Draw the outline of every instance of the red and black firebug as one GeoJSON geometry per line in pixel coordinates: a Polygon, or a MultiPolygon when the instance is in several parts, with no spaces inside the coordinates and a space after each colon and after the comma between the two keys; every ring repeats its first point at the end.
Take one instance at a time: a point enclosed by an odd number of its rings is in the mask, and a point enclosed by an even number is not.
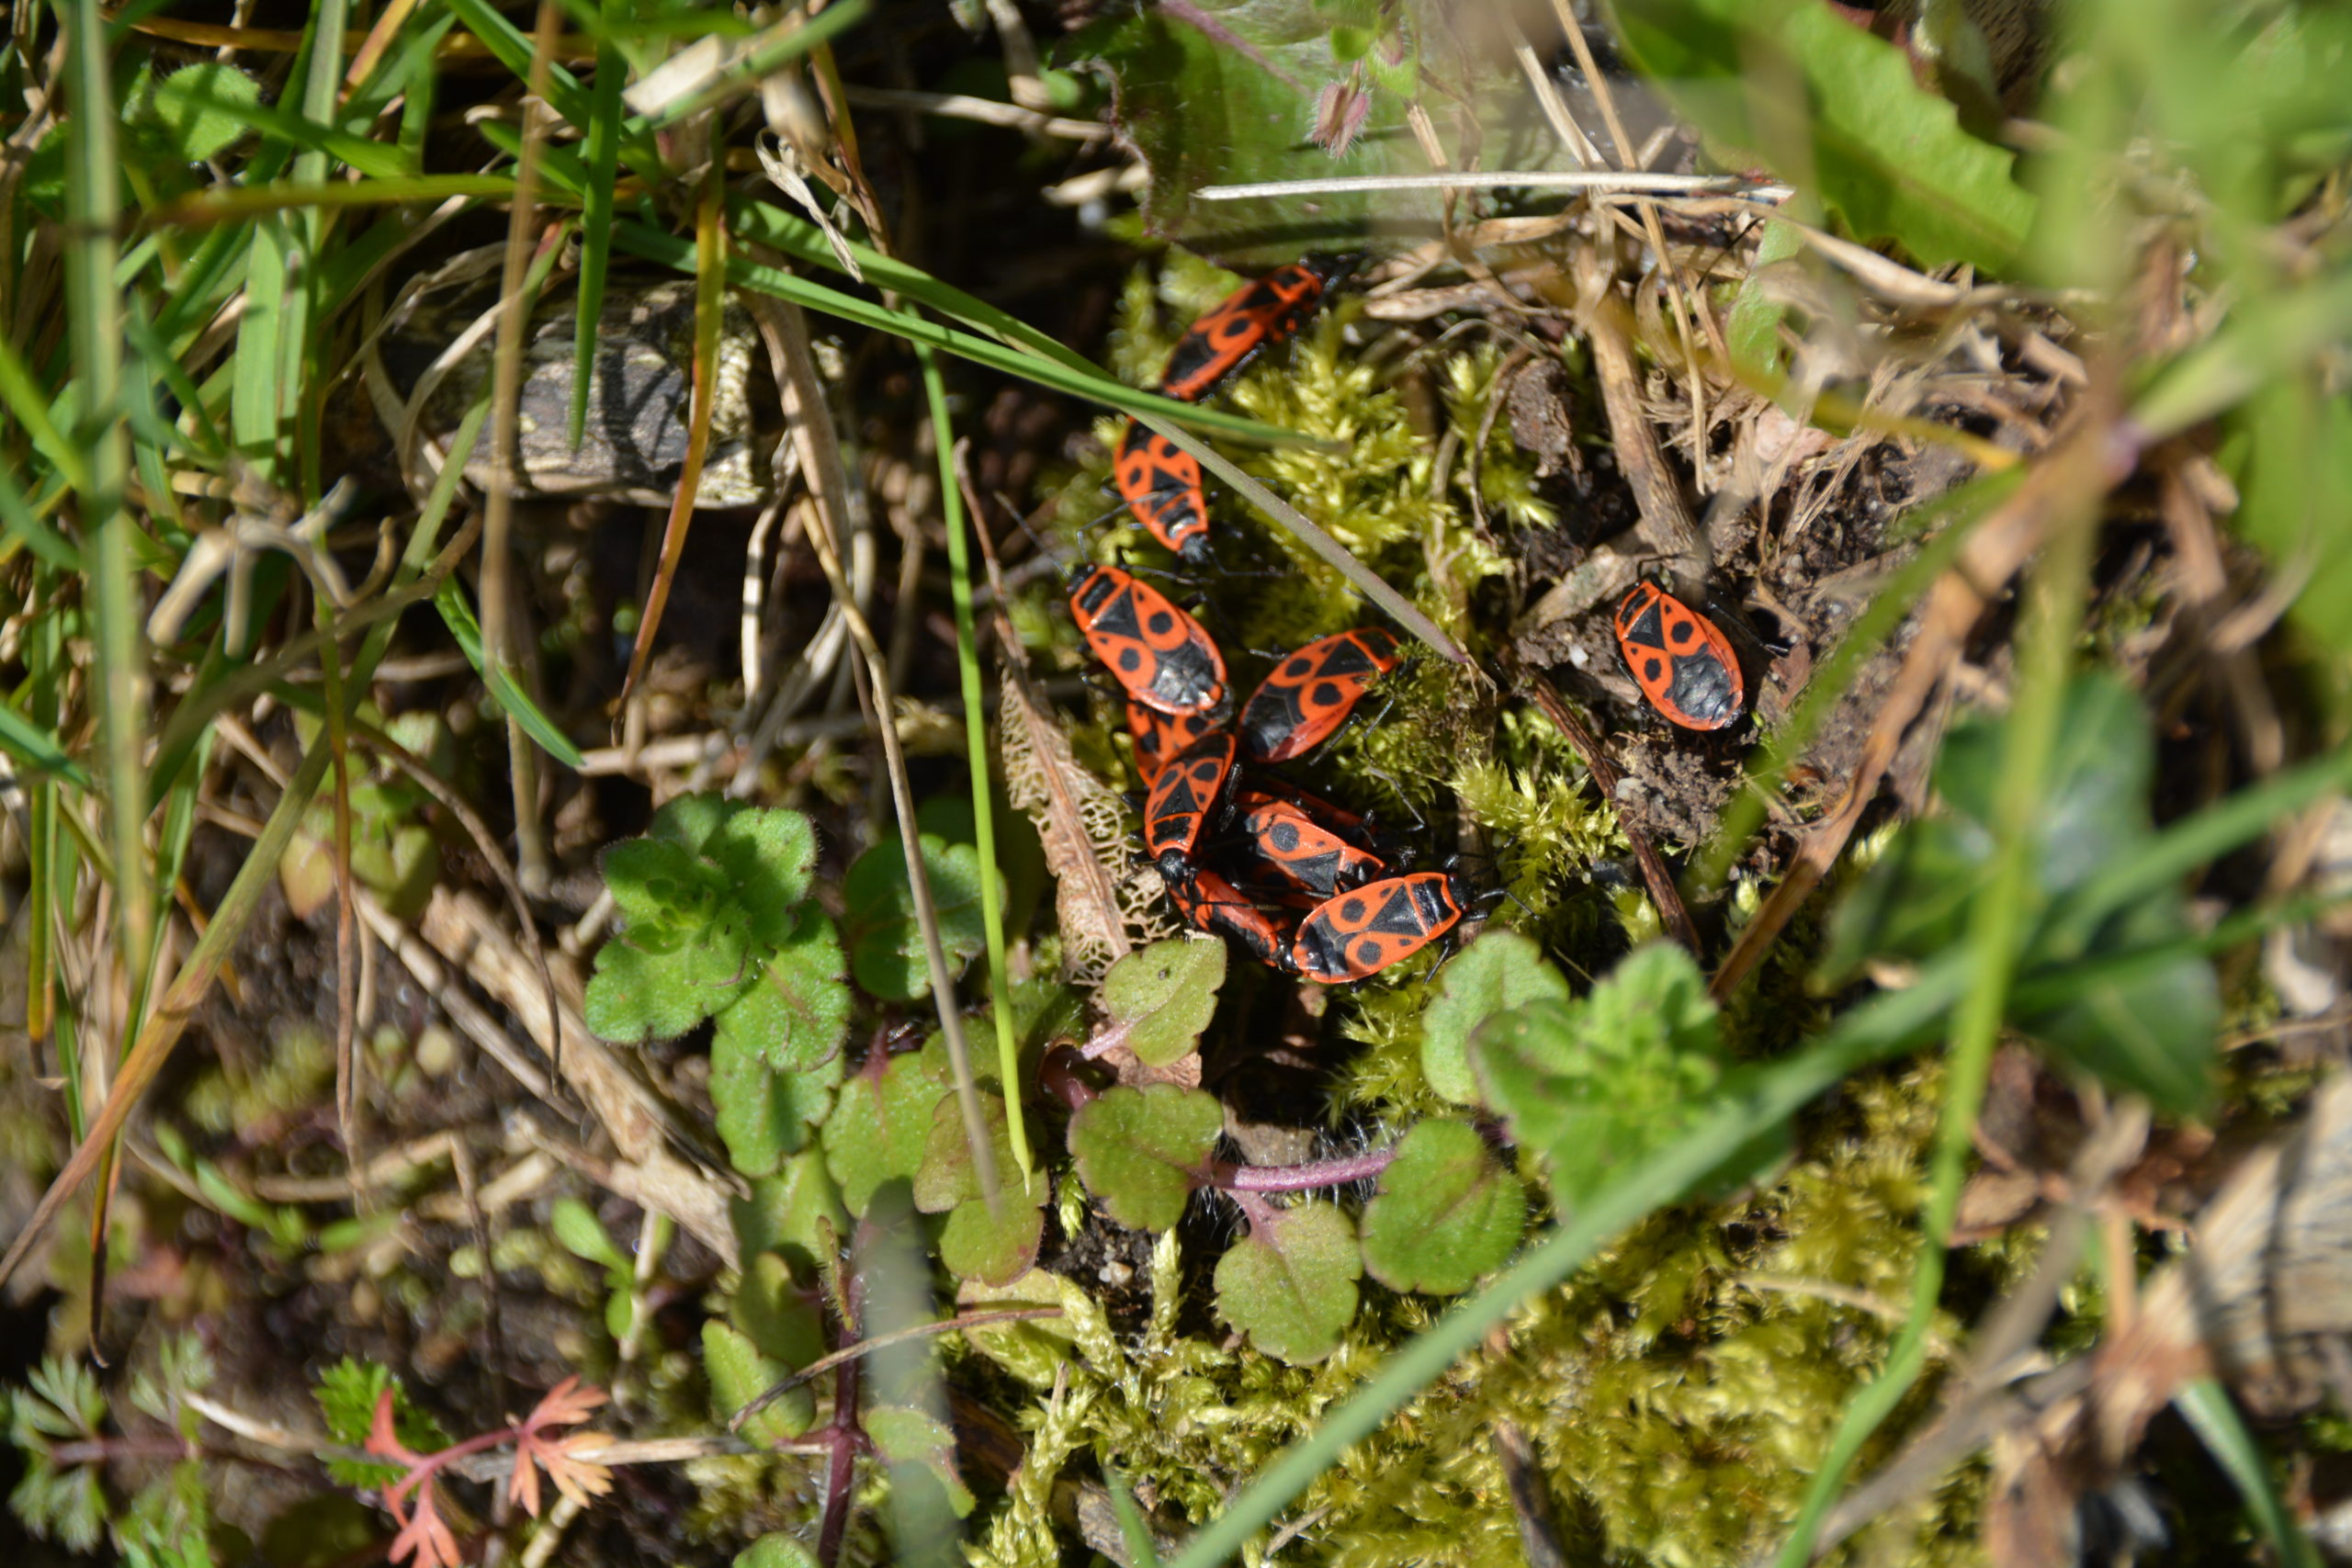
{"type": "Polygon", "coordinates": [[[1148,790],[1170,758],[1215,730],[1222,719],[1216,709],[1176,715],[1160,713],[1129,696],[1125,703],[1126,721],[1133,744],[1133,759],[1141,782],[1148,790]]]}
{"type": "Polygon", "coordinates": [[[1200,401],[1263,350],[1293,336],[1320,306],[1330,286],[1354,267],[1357,258],[1351,256],[1311,256],[1279,268],[1238,290],[1193,323],[1171,353],[1159,390],[1183,401],[1200,401]]]}
{"type": "Polygon", "coordinates": [[[1167,437],[1130,419],[1114,457],[1114,474],[1118,493],[1136,521],[1162,545],[1188,565],[1198,566],[1206,561],[1209,522],[1201,469],[1195,459],[1167,437]]]}
{"type": "Polygon", "coordinates": [[[1182,714],[1213,710],[1227,698],[1226,666],[1216,645],[1193,617],[1157,591],[1119,568],[1097,565],[1086,568],[1074,581],[1069,599],[1072,614],[1091,648],[1132,698],[1161,712],[1182,714]]]}
{"type": "Polygon", "coordinates": [[[1624,594],[1616,607],[1613,626],[1626,666],[1648,701],[1671,722],[1695,730],[1724,728],[1740,717],[1745,699],[1744,679],[1732,646],[1718,626],[1653,582],[1640,581],[1624,594]]]}
{"type": "Polygon", "coordinates": [[[1452,930],[1464,915],[1463,882],[1451,872],[1412,873],[1377,880],[1329,899],[1302,919],[1292,949],[1293,968],[1306,978],[1329,983],[1359,981],[1422,950],[1452,930]]]}
{"type": "Polygon", "coordinates": [[[1312,641],[1285,657],[1249,699],[1238,722],[1244,753],[1254,762],[1277,762],[1298,757],[1314,749],[1339,728],[1374,682],[1400,665],[1397,637],[1382,628],[1365,627],[1338,633],[1312,641]]]}
{"type": "Polygon", "coordinates": [[[1221,932],[1236,939],[1255,957],[1277,970],[1288,967],[1291,942],[1289,933],[1215,871],[1195,868],[1187,886],[1169,885],[1170,897],[1182,916],[1194,928],[1214,934],[1221,932]]]}
{"type": "Polygon", "coordinates": [[[1360,847],[1297,804],[1261,791],[1249,791],[1237,800],[1236,829],[1250,855],[1290,888],[1321,901],[1385,874],[1389,867],[1380,855],[1360,847]]]}
{"type": "Polygon", "coordinates": [[[1217,733],[1204,738],[1168,761],[1148,791],[1143,813],[1145,847],[1170,888],[1188,885],[1194,872],[1190,858],[1219,812],[1234,767],[1236,743],[1229,734],[1217,733]]]}

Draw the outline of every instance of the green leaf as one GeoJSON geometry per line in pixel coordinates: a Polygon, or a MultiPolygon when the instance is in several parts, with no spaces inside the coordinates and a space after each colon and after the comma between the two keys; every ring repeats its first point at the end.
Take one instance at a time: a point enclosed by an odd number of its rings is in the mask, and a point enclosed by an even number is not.
{"type": "Polygon", "coordinates": [[[1223,1110],[1213,1096],[1170,1083],[1141,1088],[1114,1087],[1079,1110],[1071,1119],[1067,1140],[1081,1180],[1117,1222],[1131,1228],[1166,1231],[1179,1223],[1193,1189],[1204,1175],[1223,1124],[1223,1110]]]}
{"type": "Polygon", "coordinates": [[[1214,1278],[1218,1312],[1263,1353],[1295,1365],[1320,1360],[1336,1349],[1357,1308],[1362,1258],[1352,1224],[1334,1204],[1317,1201],[1273,1212],[1220,1258],[1214,1278]]]}
{"type": "Polygon", "coordinates": [[[1672,1141],[1699,1114],[1724,1073],[1717,1053],[1717,1019],[1703,979],[1686,953],[1672,944],[1654,943],[1630,953],[1583,1001],[1538,1000],[1490,1018],[1473,1037],[1472,1060],[1488,1105],[1503,1116],[1515,1140],[1544,1157],[1556,1199],[1569,1203],[1600,1189],[1611,1170],[1672,1141]]]}
{"type": "MultiPolygon", "coordinates": [[[[2173,942],[2190,931],[2185,899],[2176,885],[2157,885],[2118,905],[2085,908],[2084,897],[2101,881],[2156,852],[2148,797],[2154,771],[2154,743],[2138,697],[2112,676],[2086,673],[2071,683],[2030,859],[2036,916],[2020,961],[2018,993],[2050,983],[2077,965],[2098,972],[2101,959],[2173,942]]],[[[1873,956],[1924,962],[1962,941],[1972,902],[1991,874],[1993,815],[2006,719],[1976,715],[1951,730],[1934,777],[1943,814],[1906,825],[1838,908],[1822,973],[1831,984],[1850,976],[1873,956]]],[[[2176,1113],[2193,1113],[2208,1098],[2220,1006],[2211,962],[2185,949],[2173,963],[2106,975],[2064,1007],[2013,1015],[2012,1024],[2080,1067],[2176,1113]]]]}
{"type": "Polygon", "coordinates": [[[923,1412],[901,1406],[876,1405],[865,1412],[865,1427],[881,1456],[894,1464],[916,1464],[934,1473],[947,1492],[957,1517],[968,1517],[976,1502],[954,1465],[954,1436],[944,1425],[923,1412]]]}
{"type": "Polygon", "coordinates": [[[1773,0],[1611,0],[1609,8],[1627,59],[1719,146],[1719,156],[1736,166],[1762,161],[1788,181],[1813,183],[1821,200],[1862,241],[1894,238],[1930,267],[1963,261],[1998,271],[2017,256],[2034,220],[2035,198],[2013,177],[2014,154],[1964,132],[1953,105],[1917,85],[1905,51],[1846,21],[1827,6],[1773,0]],[[1787,88],[1802,88],[1802,101],[1788,101],[1787,88]]]}
{"type": "Polygon", "coordinates": [[[1125,1042],[1146,1065],[1164,1067],[1192,1052],[1214,1015],[1227,967],[1226,942],[1214,937],[1188,936],[1152,943],[1116,961],[1106,975],[1098,998],[1114,1026],[1125,1026],[1125,1042]]]}
{"type": "MultiPolygon", "coordinates": [[[[935,1102],[920,1168],[913,1185],[914,1202],[920,1212],[939,1213],[983,1195],[963,1121],[959,1100],[953,1094],[935,1102]]],[[[994,1093],[981,1093],[978,1098],[983,1123],[988,1131],[1001,1180],[1009,1184],[1019,1175],[1013,1160],[1003,1099],[994,1093]]],[[[1025,1195],[1016,1184],[1003,1187],[1006,1201],[1040,1207],[1050,1198],[1050,1183],[1041,1179],[1033,1183],[1025,1195]]]]}
{"type": "MultiPolygon", "coordinates": [[[[1046,1220],[1043,1206],[1023,1201],[1014,1185],[1019,1171],[1005,1165],[1006,1181],[998,1213],[992,1215],[985,1201],[976,1197],[957,1204],[949,1213],[939,1238],[940,1263],[959,1279],[1000,1287],[1017,1280],[1032,1267],[1039,1252],[1046,1220]]],[[[1036,1184],[1042,1193],[1050,1187],[1041,1177],[1036,1184]]]]}
{"type": "MultiPolygon", "coordinates": [[[[2299,630],[2340,658],[2352,652],[2352,531],[2341,521],[2352,515],[2352,399],[2323,395],[2313,377],[2287,375],[2265,386],[2228,419],[2222,454],[2244,496],[2233,526],[2262,550],[2278,570],[2293,572],[2301,586],[2288,613],[2299,630]]],[[[2344,699],[2339,676],[2336,699],[2344,699]]]]}
{"type": "Polygon", "coordinates": [[[853,996],[843,978],[840,943],[831,920],[812,902],[801,908],[787,938],[768,955],[750,985],[717,1017],[718,1036],[739,1040],[746,1053],[778,1073],[810,1073],[837,1058],[846,1034],[853,996]]]}
{"type": "Polygon", "coordinates": [[[894,1056],[877,1072],[871,1064],[842,1087],[833,1113],[826,1119],[821,1134],[827,1167],[850,1213],[863,1217],[877,1188],[891,1179],[911,1180],[921,1168],[933,1123],[933,1111],[949,1089],[946,1083],[920,1053],[894,1056]]]}
{"type": "MultiPolygon", "coordinates": [[[[413,1452],[429,1453],[448,1446],[449,1439],[429,1415],[415,1408],[397,1377],[388,1368],[345,1357],[322,1373],[312,1393],[329,1433],[339,1445],[360,1447],[369,1436],[379,1399],[387,1389],[393,1394],[393,1429],[400,1442],[413,1452]]],[[[329,1460],[326,1467],[341,1484],[377,1488],[399,1478],[404,1467],[395,1461],[375,1462],[329,1460]]]]}
{"type": "Polygon", "coordinates": [[[790,810],[746,807],[728,814],[701,841],[698,851],[718,872],[731,891],[731,901],[749,915],[753,942],[770,947],[781,947],[800,934],[799,907],[808,899],[817,848],[814,828],[805,815],[790,810]]]}
{"type": "Polygon", "coordinates": [[[1514,931],[1491,929],[1474,941],[1439,973],[1437,994],[1421,1017],[1423,1076],[1435,1092],[1455,1103],[1477,1104],[1479,1090],[1469,1063],[1469,1039],[1487,1017],[1536,999],[1567,1000],[1569,986],[1532,941],[1514,931]]]}
{"type": "Polygon", "coordinates": [[[559,1244],[575,1256],[612,1270],[627,1272],[633,1267],[628,1256],[616,1245],[591,1208],[581,1199],[568,1195],[558,1199],[550,1210],[549,1227],[559,1244]]]}
{"type": "MultiPolygon", "coordinates": [[[[1204,202],[1195,194],[1203,186],[1331,176],[1427,174],[1428,166],[1407,126],[1407,112],[1426,59],[1412,48],[1419,39],[1450,37],[1461,24],[1439,6],[1355,6],[1345,29],[1301,0],[1198,0],[1184,6],[1120,8],[1064,40],[1053,53],[1057,64],[1106,71],[1114,84],[1113,120],[1143,154],[1149,176],[1142,199],[1147,228],[1240,268],[1291,263],[1318,240],[1333,243],[1433,233],[1443,216],[1442,194],[1433,189],[1317,194],[1305,201],[1274,198],[1204,202]],[[1308,139],[1327,90],[1363,105],[1363,129],[1340,159],[1308,139]],[[1406,55],[1391,67],[1385,57],[1398,47],[1406,55]]],[[[1448,50],[1450,76],[1430,104],[1449,140],[1487,130],[1509,141],[1510,169],[1560,167],[1566,157],[1553,138],[1508,134],[1503,122],[1526,107],[1523,80],[1487,70],[1472,51],[1448,50]]]]}
{"type": "Polygon", "coordinates": [[[776,1174],[752,1181],[750,1195],[730,1201],[730,1223],[743,1258],[773,1249],[790,1258],[797,1269],[814,1269],[820,1259],[830,1258],[836,1238],[847,1232],[850,1220],[820,1149],[808,1148],[785,1160],[776,1174]]]}
{"type": "Polygon", "coordinates": [[[736,1169],[748,1177],[763,1177],[775,1172],[783,1159],[808,1145],[808,1129],[823,1119],[843,1068],[837,1053],[816,1069],[776,1071],[762,1057],[756,1035],[729,1026],[756,998],[749,998],[720,1016],[711,1048],[710,1086],[716,1125],[736,1169]]]}
{"type": "MultiPolygon", "coordinates": [[[[204,163],[217,156],[247,132],[256,113],[265,114],[259,84],[249,74],[223,62],[206,61],[159,77],[145,70],[123,107],[125,131],[153,157],[181,164],[204,163]]],[[[369,142],[371,155],[380,155],[384,149],[369,142]]]]}
{"type": "MultiPolygon", "coordinates": [[[[722,1425],[769,1388],[786,1377],[791,1370],[775,1359],[761,1354],[747,1336],[729,1323],[708,1318],[702,1326],[704,1371],[710,1388],[713,1416],[722,1425]]],[[[814,1417],[814,1393],[804,1385],[781,1396],[744,1423],[740,1432],[750,1442],[764,1444],[788,1440],[805,1431],[814,1417]]]]}
{"type": "Polygon", "coordinates": [[[707,933],[710,940],[682,941],[673,931],[656,930],[641,935],[634,927],[607,941],[598,951],[583,999],[583,1017],[588,1028],[601,1038],[618,1043],[648,1043],[682,1035],[746,992],[752,983],[741,929],[719,928],[707,933]]]}
{"type": "Polygon", "coordinates": [[[732,1568],[819,1568],[818,1559],[810,1549],[793,1537],[780,1532],[763,1537],[733,1559],[732,1568]]]}
{"type": "MultiPolygon", "coordinates": [[[[924,942],[916,918],[902,841],[895,837],[882,840],[854,862],[843,886],[852,968],[861,988],[885,1000],[910,1002],[926,998],[932,989],[924,942]]],[[[942,940],[950,966],[957,969],[986,947],[977,849],[924,833],[917,840],[942,940]]]]}
{"type": "Polygon", "coordinates": [[[820,1292],[797,1279],[789,1262],[775,1252],[762,1252],[747,1259],[729,1315],[759,1352],[794,1369],[806,1367],[828,1353],[820,1292]]]}
{"type": "Polygon", "coordinates": [[[6,750],[23,766],[33,771],[53,774],[85,791],[94,787],[90,777],[63,750],[55,737],[31,723],[6,703],[0,701],[0,750],[6,750]]]}
{"type": "Polygon", "coordinates": [[[1502,1169],[1475,1128],[1457,1121],[1434,1120],[1419,1122],[1405,1136],[1363,1219],[1363,1258],[1372,1276],[1394,1290],[1455,1295],[1506,1260],[1521,1240],[1526,1223],[1525,1190],[1516,1177],[1502,1169]]]}
{"type": "Polygon", "coordinates": [[[492,691],[501,708],[514,717],[526,735],[560,764],[575,773],[585,771],[585,761],[579,750],[503,665],[486,669],[481,630],[457,575],[444,579],[435,596],[435,604],[461,651],[492,691]]]}

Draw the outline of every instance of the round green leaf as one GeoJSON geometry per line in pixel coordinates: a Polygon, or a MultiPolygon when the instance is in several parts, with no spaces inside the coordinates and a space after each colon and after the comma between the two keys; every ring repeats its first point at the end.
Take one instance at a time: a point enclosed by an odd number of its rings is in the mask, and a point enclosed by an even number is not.
{"type": "Polygon", "coordinates": [[[1082,1181],[1119,1223],[1131,1228],[1166,1230],[1179,1223],[1193,1189],[1204,1173],[1223,1126],[1223,1110],[1212,1096],[1169,1083],[1138,1088],[1111,1089],[1072,1115],[1068,1143],[1082,1181]]]}
{"type": "MultiPolygon", "coordinates": [[[[761,1354],[741,1331],[724,1322],[711,1318],[703,1324],[704,1368],[711,1391],[713,1415],[723,1425],[746,1404],[789,1374],[784,1363],[761,1354]]],[[[815,1417],[814,1393],[805,1385],[786,1393],[745,1423],[741,1436],[756,1444],[788,1440],[805,1431],[815,1417]]]]}
{"type": "Polygon", "coordinates": [[[919,1054],[892,1057],[879,1073],[864,1069],[842,1088],[833,1113],[826,1119],[821,1134],[827,1166],[851,1213],[863,1217],[876,1189],[892,1179],[911,1179],[921,1168],[933,1122],[933,1110],[948,1089],[919,1054]]]}
{"type": "Polygon", "coordinates": [[[838,1054],[813,1070],[783,1072],[774,1071],[757,1053],[757,1045],[743,1031],[729,1029],[728,1022],[746,1010],[742,1003],[722,1015],[711,1051],[710,1083],[717,1128],[728,1146],[731,1163],[745,1176],[759,1177],[773,1173],[784,1158],[806,1146],[808,1128],[823,1118],[843,1068],[838,1054]]]}
{"type": "Polygon", "coordinates": [[[800,908],[787,939],[772,953],[729,1007],[718,1013],[717,1032],[739,1037],[750,1054],[776,1072],[808,1072],[835,1058],[846,1036],[852,995],[843,978],[841,948],[831,921],[812,903],[800,908]]]}
{"type": "Polygon", "coordinates": [[[1126,1027],[1125,1043],[1145,1065],[1164,1067],[1192,1052],[1214,1014],[1227,966],[1227,947],[1218,938],[1195,935],[1155,942],[1117,961],[1106,975],[1099,998],[1114,1024],[1126,1027]]]}
{"type": "Polygon", "coordinates": [[[1022,1201],[1013,1190],[1002,1193],[1000,1214],[992,1216],[985,1201],[976,1198],[958,1204],[948,1215],[939,1242],[940,1260],[956,1277],[989,1285],[1004,1285],[1021,1277],[1035,1261],[1043,1235],[1045,1216],[1042,1207],[1022,1201]]]}
{"type": "Polygon", "coordinates": [[[1516,1177],[1501,1168],[1476,1131],[1464,1122],[1438,1120],[1419,1122],[1404,1138],[1363,1219],[1363,1262],[1373,1277],[1395,1290],[1436,1294],[1457,1294],[1508,1258],[1524,1234],[1526,1213],[1524,1188],[1516,1177]]]}
{"type": "Polygon", "coordinates": [[[1541,998],[1566,1001],[1571,994],[1566,979],[1544,959],[1537,943],[1512,931],[1490,930],[1473,942],[1440,972],[1437,993],[1421,1020],[1423,1072],[1431,1089],[1446,1099],[1464,1105],[1478,1103],[1477,1083],[1469,1063],[1468,1043],[1471,1034],[1488,1016],[1541,998]]]}
{"type": "Polygon", "coordinates": [[[1317,1361],[1336,1349],[1357,1308],[1362,1259],[1354,1230],[1344,1213],[1328,1202],[1311,1202],[1275,1213],[1220,1258],[1214,1278],[1218,1312],[1263,1353],[1296,1365],[1317,1361]]]}

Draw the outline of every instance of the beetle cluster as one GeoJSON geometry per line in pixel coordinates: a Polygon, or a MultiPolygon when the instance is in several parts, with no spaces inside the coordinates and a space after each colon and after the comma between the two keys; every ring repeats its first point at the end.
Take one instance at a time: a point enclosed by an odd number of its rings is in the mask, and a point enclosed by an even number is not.
{"type": "MultiPolygon", "coordinates": [[[[1073,578],[1069,604],[1087,643],[1123,688],[1136,765],[1145,785],[1143,844],[1178,911],[1197,930],[1230,936],[1268,965],[1325,983],[1364,979],[1441,939],[1464,917],[1465,886],[1452,871],[1402,873],[1403,855],[1374,835],[1367,820],[1269,771],[1316,750],[1348,720],[1370,689],[1402,662],[1395,635],[1367,626],[1324,636],[1284,656],[1241,708],[1236,724],[1223,652],[1196,619],[1138,577],[1115,566],[1091,565],[1073,578]]],[[[1639,582],[1619,602],[1613,626],[1626,663],[1647,699],[1669,720],[1694,730],[1724,728],[1740,716],[1745,694],[1739,666],[1720,629],[1655,583],[1639,582]]],[[[1184,401],[1204,400],[1259,354],[1295,334],[1353,261],[1312,256],[1242,288],[1191,326],[1172,351],[1158,390],[1184,401]]],[[[1173,443],[1130,420],[1117,448],[1114,474],[1122,501],[1139,524],[1188,567],[1206,563],[1209,518],[1199,465],[1173,443]]]]}

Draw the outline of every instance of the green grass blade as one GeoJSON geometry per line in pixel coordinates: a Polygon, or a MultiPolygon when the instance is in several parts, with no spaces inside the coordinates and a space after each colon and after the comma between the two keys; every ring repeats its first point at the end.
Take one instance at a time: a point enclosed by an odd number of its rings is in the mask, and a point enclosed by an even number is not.
{"type": "MultiPolygon", "coordinates": [[[[865,325],[1035,382],[1050,389],[1128,412],[1148,412],[1191,426],[1270,444],[1306,444],[1313,439],[1250,420],[1128,388],[1090,366],[1082,370],[943,326],[910,312],[894,310],[808,281],[784,271],[738,257],[729,260],[729,276],[733,285],[789,300],[816,311],[865,325]]],[[[694,270],[694,243],[633,221],[616,227],[616,243],[628,253],[687,274],[694,270]]]]}
{"type": "MultiPolygon", "coordinates": [[[[940,478],[959,673],[979,877],[979,893],[1002,1084],[1021,1082],[1018,1045],[1012,1024],[993,809],[994,802],[977,633],[972,604],[969,555],[945,387],[933,350],[918,344],[915,351],[925,384],[940,478]]],[[[1008,1094],[1005,1100],[1010,1144],[1026,1184],[1035,1175],[1034,1158],[1027,1137],[1022,1094],[1008,1094]]]]}
{"type": "Polygon", "coordinates": [[[1590,1201],[1487,1288],[1457,1306],[1388,1360],[1364,1385],[1329,1413],[1317,1432],[1288,1449],[1190,1542],[1172,1568],[1214,1568],[1234,1555],[1352,1444],[1362,1441],[1528,1300],[1560,1284],[1615,1237],[1658,1209],[1676,1203],[1722,1163],[1724,1153],[1777,1126],[1849,1073],[1917,1045],[1965,988],[1969,974],[1966,953],[1956,953],[1927,966],[1908,989],[1880,995],[1848,1012],[1815,1045],[1797,1055],[1760,1070],[1672,1146],[1655,1154],[1590,1201]]]}
{"type": "Polygon", "coordinates": [[[0,750],[6,750],[22,767],[68,782],[82,790],[95,788],[93,778],[67,753],[54,734],[33,723],[11,705],[0,702],[0,750]]]}
{"type": "Polygon", "coordinates": [[[83,565],[82,555],[74,544],[43,522],[8,472],[0,469],[0,564],[11,558],[17,548],[26,549],[45,564],[61,571],[78,572],[83,565]]]}
{"type": "Polygon", "coordinates": [[[80,389],[78,446],[87,457],[81,512],[93,594],[110,843],[115,863],[118,960],[128,976],[140,973],[151,950],[154,914],[142,836],[148,806],[141,750],[144,742],[146,656],[133,558],[132,521],[123,509],[129,448],[120,420],[121,309],[114,283],[118,261],[119,171],[105,18],[96,0],[76,0],[61,17],[68,40],[67,69],[74,109],[65,119],[69,143],[68,209],[71,226],[65,246],[69,344],[80,389]]]}
{"type": "Polygon", "coordinates": [[[481,676],[501,705],[516,719],[523,730],[552,758],[576,772],[584,769],[585,760],[571,741],[503,667],[486,669],[481,627],[461,589],[454,578],[444,581],[435,597],[435,604],[465,656],[481,676]]]}
{"type": "Polygon", "coordinates": [[[324,182],[300,179],[208,190],[164,205],[153,220],[195,227],[237,219],[320,209],[435,203],[463,196],[499,200],[512,196],[513,179],[505,175],[413,175],[383,179],[324,182]]]}
{"type": "Polygon", "coordinates": [[[2172,1401],[2215,1460],[2230,1476],[2280,1562],[2290,1568],[2319,1568],[2319,1560],[2311,1540],[2296,1522],[2274,1483],[2269,1466],[2222,1386],[2211,1377],[2189,1381],[2172,1401]]]}
{"type": "Polygon", "coordinates": [[[0,401],[40,454],[49,461],[75,491],[87,492],[92,479],[82,452],[51,420],[50,400],[40,389],[28,367],[5,338],[0,338],[0,401]]]}
{"type": "Polygon", "coordinates": [[[2079,625],[2095,525],[2086,507],[2060,519],[2032,581],[2033,598],[2020,638],[2016,697],[2003,736],[1999,783],[1992,826],[1996,848],[1991,875],[1970,908],[1965,944],[1955,955],[1969,964],[1969,983],[1952,1022],[1943,1105],[1929,1163],[1929,1181],[1909,1312],[1879,1376],[1851,1402],[1806,1492],[1799,1515],[1776,1561],[1777,1568],[1799,1568],[1810,1562],[1819,1529],[1861,1449],[1911,1391],[1924,1368],[1979,1110],[2036,909],[2036,829],[2057,744],[2075,633],[2079,625]]]}

